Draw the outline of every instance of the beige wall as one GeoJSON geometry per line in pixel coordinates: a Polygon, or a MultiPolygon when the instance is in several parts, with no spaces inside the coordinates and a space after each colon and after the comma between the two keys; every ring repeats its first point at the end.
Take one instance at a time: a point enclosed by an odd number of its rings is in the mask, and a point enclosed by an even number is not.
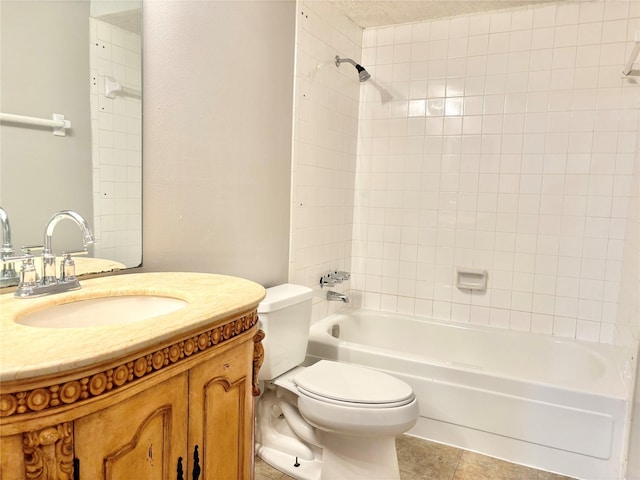
{"type": "MultiPolygon", "coordinates": [[[[53,136],[51,128],[20,126],[3,123],[0,128],[0,203],[9,215],[12,228],[12,239],[16,250],[25,245],[42,244],[45,223],[57,210],[70,209],[78,211],[92,224],[91,148],[89,96],[88,3],[72,1],[37,1],[27,2],[3,0],[0,4],[0,93],[0,112],[51,119],[53,113],[63,114],[71,123],[72,127],[65,137],[53,136]]],[[[79,231],[71,222],[63,222],[57,229],[53,244],[57,251],[68,250],[81,246],[79,231]],[[73,240],[67,242],[67,235],[73,240]]]]}
{"type": "Polygon", "coordinates": [[[295,9],[294,1],[192,2],[148,1],[143,6],[143,74],[145,95],[143,105],[143,268],[148,271],[161,270],[203,271],[241,276],[269,286],[287,281],[289,241],[289,223],[295,9]]]}

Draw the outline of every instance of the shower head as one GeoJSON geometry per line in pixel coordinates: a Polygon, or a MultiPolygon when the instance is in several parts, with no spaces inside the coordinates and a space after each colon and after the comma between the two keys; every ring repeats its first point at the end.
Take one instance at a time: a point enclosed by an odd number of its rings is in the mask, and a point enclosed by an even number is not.
{"type": "Polygon", "coordinates": [[[368,80],[371,76],[366,70],[365,68],[359,65],[356,65],[356,69],[358,70],[360,82],[364,82],[368,80]]]}
{"type": "Polygon", "coordinates": [[[359,81],[364,82],[368,80],[371,76],[366,70],[365,68],[358,64],[350,58],[341,58],[336,55],[335,59],[335,63],[339,68],[340,63],[345,62],[352,64],[358,72],[359,76],[359,81]]]}

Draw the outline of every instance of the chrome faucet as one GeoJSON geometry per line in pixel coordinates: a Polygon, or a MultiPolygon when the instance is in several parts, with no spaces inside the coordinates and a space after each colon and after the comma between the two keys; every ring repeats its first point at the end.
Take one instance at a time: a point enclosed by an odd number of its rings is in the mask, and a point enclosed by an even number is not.
{"type": "Polygon", "coordinates": [[[335,286],[336,284],[336,280],[332,278],[330,273],[325,275],[324,275],[320,278],[320,282],[319,282],[321,289],[325,286],[335,286]]]}
{"type": "Polygon", "coordinates": [[[12,254],[13,253],[13,249],[11,241],[11,230],[8,216],[5,210],[0,206],[0,220],[2,224],[3,232],[3,242],[2,253],[5,253],[8,248],[12,254]]]}
{"type": "Polygon", "coordinates": [[[346,280],[350,280],[350,273],[343,271],[333,271],[321,276],[319,284],[322,289],[325,286],[334,286],[338,283],[341,283],[346,280]]]}
{"type": "Polygon", "coordinates": [[[343,281],[349,280],[350,278],[350,274],[349,272],[341,271],[336,271],[331,274],[333,278],[337,280],[340,284],[343,281]]]}
{"type": "Polygon", "coordinates": [[[75,274],[75,265],[71,257],[71,253],[83,253],[87,252],[87,246],[95,242],[93,234],[89,226],[82,216],[72,210],[65,210],[55,213],[47,222],[44,233],[44,243],[42,257],[42,273],[41,278],[38,282],[33,263],[33,256],[29,253],[23,257],[23,267],[21,273],[21,280],[14,296],[23,298],[50,294],[81,288],[75,274]],[[69,219],[75,222],[82,232],[84,250],[80,252],[64,253],[59,278],[56,274],[56,259],[52,249],[52,236],[56,225],[63,219],[69,219]]]}
{"type": "Polygon", "coordinates": [[[341,301],[345,303],[349,303],[349,298],[346,294],[342,294],[334,291],[329,290],[328,292],[327,290],[327,300],[330,301],[341,301]]]}
{"type": "MultiPolygon", "coordinates": [[[[45,228],[44,240],[42,278],[41,282],[46,285],[57,283],[55,257],[52,251],[52,236],[55,226],[63,219],[68,218],[74,221],[82,231],[83,237],[83,243],[86,252],[87,245],[94,243],[94,236],[89,226],[82,216],[75,212],[70,210],[66,210],[55,213],[49,220],[45,228]]],[[[64,280],[65,274],[64,262],[71,261],[70,254],[65,254],[61,271],[61,280],[64,280]]]]}
{"type": "Polygon", "coordinates": [[[0,250],[0,258],[2,261],[2,269],[0,273],[0,287],[15,285],[15,283],[19,277],[15,269],[14,261],[11,259],[14,255],[14,251],[11,239],[11,230],[8,216],[5,210],[0,206],[0,222],[2,223],[3,235],[3,242],[2,247],[0,250]]]}

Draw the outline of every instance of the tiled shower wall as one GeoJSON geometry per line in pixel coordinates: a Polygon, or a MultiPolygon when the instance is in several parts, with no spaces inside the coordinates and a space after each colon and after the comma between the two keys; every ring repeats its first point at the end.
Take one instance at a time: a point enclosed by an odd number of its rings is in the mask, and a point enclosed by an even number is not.
{"type": "MultiPolygon", "coordinates": [[[[343,64],[338,68],[333,61],[336,55],[360,61],[362,31],[328,2],[300,1],[297,6],[297,26],[294,131],[294,149],[292,165],[291,253],[289,278],[291,282],[315,288],[316,294],[313,306],[313,319],[322,318],[345,305],[324,300],[327,288],[319,289],[319,276],[332,270],[350,270],[351,258],[358,115],[358,106],[360,86],[355,68],[348,64],[343,64]]],[[[349,281],[331,288],[341,292],[348,291],[349,281]]]]}
{"type": "Polygon", "coordinates": [[[93,179],[94,191],[94,227],[97,240],[94,249],[94,256],[120,262],[128,266],[138,266],[141,260],[142,199],[140,190],[142,166],[141,98],[129,95],[118,95],[113,99],[104,96],[104,76],[111,76],[123,86],[135,90],[141,90],[141,48],[140,35],[102,21],[90,18],[90,63],[93,179]]]}
{"type": "MultiPolygon", "coordinates": [[[[634,157],[637,150],[639,90],[636,78],[623,78],[621,71],[631,51],[634,32],[640,28],[638,1],[597,1],[527,8],[364,30],[362,62],[374,79],[361,87],[354,221],[352,285],[364,307],[609,343],[634,341],[617,338],[615,325],[621,292],[626,220],[630,215],[634,157]],[[487,269],[490,278],[486,293],[470,293],[454,287],[455,266],[487,269]]],[[[637,299],[636,316],[630,332],[637,332],[637,299]]]]}

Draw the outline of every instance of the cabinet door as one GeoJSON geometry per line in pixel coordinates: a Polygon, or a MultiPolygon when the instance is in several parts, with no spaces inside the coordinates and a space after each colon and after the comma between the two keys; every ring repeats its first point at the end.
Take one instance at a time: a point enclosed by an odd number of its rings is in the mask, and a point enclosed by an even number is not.
{"type": "Polygon", "coordinates": [[[165,381],[113,406],[74,421],[75,456],[79,461],[80,480],[129,480],[133,479],[156,480],[176,480],[179,458],[186,463],[186,451],[187,439],[186,435],[188,408],[187,401],[188,375],[184,373],[165,381]]]}
{"type": "Polygon", "coordinates": [[[188,466],[189,478],[236,480],[252,479],[253,425],[252,372],[254,341],[250,338],[229,351],[222,352],[191,370],[189,382],[189,458],[188,466]],[[200,470],[200,477],[190,477],[195,468],[200,470]],[[194,459],[196,448],[198,459],[194,459]]]}

